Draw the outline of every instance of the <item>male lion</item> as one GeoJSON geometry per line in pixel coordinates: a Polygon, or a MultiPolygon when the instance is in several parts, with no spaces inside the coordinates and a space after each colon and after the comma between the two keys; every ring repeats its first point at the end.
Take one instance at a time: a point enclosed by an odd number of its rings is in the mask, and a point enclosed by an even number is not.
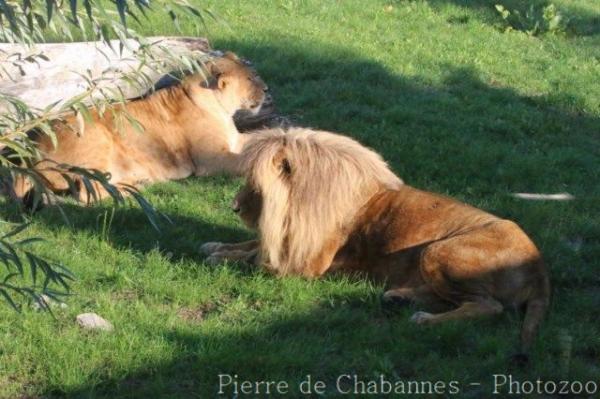
{"type": "Polygon", "coordinates": [[[388,285],[383,298],[451,305],[452,310],[441,313],[416,312],[410,319],[418,325],[501,313],[505,306],[525,306],[526,312],[521,334],[522,354],[526,354],[548,305],[550,289],[548,276],[538,249],[518,225],[452,199],[408,186],[392,173],[380,156],[350,138],[322,131],[292,129],[286,134],[276,129],[255,135],[246,145],[241,154],[243,168],[246,172],[246,184],[233,201],[233,208],[247,225],[259,229],[260,240],[237,244],[206,243],[201,248],[213,263],[227,259],[255,262],[280,275],[293,274],[316,277],[332,271],[362,272],[388,285]]]}
{"type": "MultiPolygon", "coordinates": [[[[191,175],[205,175],[223,171],[234,171],[235,159],[246,136],[239,133],[232,118],[236,111],[245,109],[256,115],[265,99],[267,87],[254,71],[230,51],[208,63],[205,75],[199,73],[188,76],[180,83],[117,107],[115,114],[107,111],[101,116],[95,109],[89,110],[94,123],[85,123],[83,132],[78,132],[76,118],[72,116],[54,123],[57,142],[55,147],[48,135],[38,133],[36,140],[43,159],[35,165],[35,169],[48,189],[54,192],[73,191],[73,185],[78,186],[75,195],[81,200],[91,200],[89,187],[68,171],[70,167],[92,169],[108,173],[112,184],[127,186],[138,186],[145,183],[185,178],[191,175]],[[124,108],[126,112],[142,126],[144,131],[140,132],[119,113],[119,108],[124,108]]],[[[13,186],[13,195],[22,200],[33,187],[29,179],[23,176],[16,176],[13,186]]],[[[108,194],[99,184],[94,187],[98,198],[103,198],[108,194]]]]}

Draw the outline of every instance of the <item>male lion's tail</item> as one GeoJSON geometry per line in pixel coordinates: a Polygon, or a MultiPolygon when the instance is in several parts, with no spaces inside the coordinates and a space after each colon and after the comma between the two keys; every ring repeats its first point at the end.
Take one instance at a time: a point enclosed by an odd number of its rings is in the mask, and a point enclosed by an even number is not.
{"type": "Polygon", "coordinates": [[[525,317],[521,331],[521,353],[519,356],[526,360],[534,338],[548,308],[550,299],[550,285],[548,275],[546,271],[544,263],[540,260],[536,266],[538,275],[530,296],[526,303],[525,317]]]}

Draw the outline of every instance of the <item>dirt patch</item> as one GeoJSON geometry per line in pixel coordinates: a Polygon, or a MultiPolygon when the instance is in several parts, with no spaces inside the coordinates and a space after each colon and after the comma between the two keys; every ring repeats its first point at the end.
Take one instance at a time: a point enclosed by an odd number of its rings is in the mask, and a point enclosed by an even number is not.
{"type": "Polygon", "coordinates": [[[196,307],[182,307],[177,311],[177,315],[183,320],[187,322],[194,323],[200,323],[207,317],[209,313],[213,312],[217,307],[217,305],[211,302],[210,303],[206,303],[196,307]]]}
{"type": "Polygon", "coordinates": [[[121,290],[123,291],[114,292],[111,297],[115,300],[119,301],[132,302],[136,300],[140,297],[136,291],[134,290],[121,290]]]}

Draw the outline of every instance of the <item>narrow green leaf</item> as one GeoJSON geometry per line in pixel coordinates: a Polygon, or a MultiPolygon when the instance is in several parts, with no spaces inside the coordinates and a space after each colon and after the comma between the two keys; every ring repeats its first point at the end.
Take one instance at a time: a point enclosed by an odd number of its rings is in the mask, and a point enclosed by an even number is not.
{"type": "Polygon", "coordinates": [[[6,291],[5,289],[1,288],[0,289],[0,296],[1,294],[4,298],[10,305],[15,311],[20,312],[20,309],[10,296],[6,291]]]}

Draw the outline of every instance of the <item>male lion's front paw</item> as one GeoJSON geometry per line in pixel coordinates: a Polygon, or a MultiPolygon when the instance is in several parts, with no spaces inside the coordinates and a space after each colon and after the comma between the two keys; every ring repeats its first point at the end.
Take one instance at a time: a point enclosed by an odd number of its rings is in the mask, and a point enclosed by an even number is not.
{"type": "Polygon", "coordinates": [[[426,324],[431,321],[434,317],[434,315],[433,314],[421,311],[418,311],[411,316],[410,321],[416,324],[426,324]]]}
{"type": "Polygon", "coordinates": [[[222,264],[226,259],[226,258],[222,253],[216,252],[214,253],[213,253],[204,260],[205,263],[211,266],[214,266],[222,264]]]}
{"type": "Polygon", "coordinates": [[[218,251],[222,244],[223,243],[217,242],[208,242],[203,244],[199,247],[199,251],[204,254],[206,255],[210,255],[218,251]]]}

